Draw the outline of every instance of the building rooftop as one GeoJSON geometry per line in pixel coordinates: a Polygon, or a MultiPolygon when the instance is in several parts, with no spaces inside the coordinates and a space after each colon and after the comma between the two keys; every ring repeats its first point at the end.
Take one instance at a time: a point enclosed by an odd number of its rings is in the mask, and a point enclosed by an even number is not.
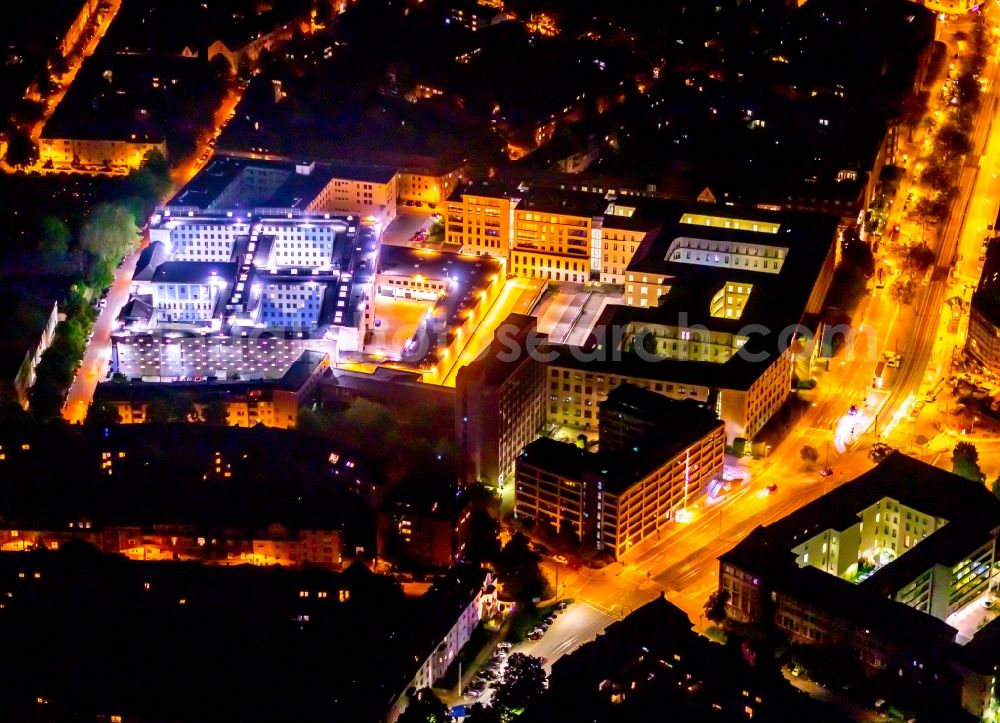
{"type": "Polygon", "coordinates": [[[233,282],[238,268],[238,264],[226,262],[166,261],[157,266],[151,280],[155,284],[169,283],[182,284],[203,284],[221,282],[228,284],[233,282]]]}
{"type": "Polygon", "coordinates": [[[532,339],[531,344],[542,344],[548,336],[537,333],[537,318],[512,312],[494,331],[494,336],[487,348],[474,361],[459,369],[458,376],[462,384],[476,382],[491,386],[498,386],[511,376],[529,356],[528,340],[532,339]],[[516,345],[516,349],[512,349],[511,344],[516,345]]]}
{"type": "Polygon", "coordinates": [[[649,234],[639,246],[626,271],[626,284],[647,277],[664,278],[670,287],[657,306],[646,309],[629,309],[629,316],[639,321],[675,323],[683,312],[689,326],[700,324],[712,330],[735,332],[749,324],[763,324],[774,334],[800,322],[818,278],[837,241],[838,218],[828,215],[785,212],[777,213],[746,208],[647,201],[640,204],[644,212],[657,212],[663,221],[656,234],[649,234]],[[713,297],[730,284],[751,287],[740,316],[731,318],[711,314],[713,297]]]}
{"type": "MultiPolygon", "coordinates": [[[[571,443],[559,442],[549,438],[540,438],[526,446],[520,456],[527,464],[573,479],[579,479],[588,474],[603,478],[606,490],[612,493],[620,493],[649,473],[716,429],[722,430],[724,424],[715,414],[691,400],[674,400],[656,394],[673,408],[672,413],[640,440],[633,441],[630,446],[614,451],[589,452],[571,443]]],[[[601,415],[606,413],[602,404],[601,415]]]]}
{"type": "Polygon", "coordinates": [[[306,350],[301,353],[299,357],[289,368],[277,383],[279,389],[296,391],[301,389],[305,382],[316,373],[318,367],[325,363],[329,364],[329,355],[325,352],[306,350]]]}
{"type": "Polygon", "coordinates": [[[382,184],[388,183],[396,174],[396,169],[372,164],[301,162],[287,160],[263,160],[231,155],[215,155],[206,166],[168,201],[166,207],[222,210],[240,208],[296,209],[303,211],[332,180],[339,179],[382,184]],[[259,188],[245,189],[233,199],[225,193],[246,174],[251,172],[266,173],[278,176],[281,181],[263,193],[259,188]]]}
{"type": "Polygon", "coordinates": [[[1000,526],[1000,501],[982,485],[896,452],[872,469],[770,525],[756,528],[735,547],[720,556],[719,560],[768,579],[772,588],[808,600],[816,600],[861,624],[902,639],[910,639],[917,630],[925,634],[923,640],[954,641],[955,630],[938,619],[890,599],[904,585],[935,565],[951,567],[965,559],[971,551],[990,540],[1000,526]],[[861,512],[886,498],[947,522],[941,527],[864,580],[856,584],[809,565],[798,567],[794,547],[828,529],[841,531],[860,523],[861,512]]]}

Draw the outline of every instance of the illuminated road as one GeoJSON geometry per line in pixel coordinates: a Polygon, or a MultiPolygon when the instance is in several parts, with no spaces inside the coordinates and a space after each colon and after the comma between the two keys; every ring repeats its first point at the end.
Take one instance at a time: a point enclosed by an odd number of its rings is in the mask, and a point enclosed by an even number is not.
{"type": "Polygon", "coordinates": [[[132,275],[140,250],[136,250],[127,256],[123,265],[115,271],[114,280],[107,298],[107,305],[101,310],[93,328],[93,336],[85,351],[81,366],[69,390],[63,412],[63,417],[72,424],[80,423],[85,419],[89,405],[93,398],[97,383],[103,380],[107,372],[111,349],[110,336],[120,309],[127,302],[132,275]]]}

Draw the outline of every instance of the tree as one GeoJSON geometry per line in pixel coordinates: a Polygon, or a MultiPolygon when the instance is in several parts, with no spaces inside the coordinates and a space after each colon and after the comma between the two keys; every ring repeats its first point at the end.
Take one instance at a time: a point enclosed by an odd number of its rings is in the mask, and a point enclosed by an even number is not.
{"type": "Polygon", "coordinates": [[[39,151],[37,146],[26,131],[17,129],[9,135],[5,159],[10,166],[20,169],[37,164],[39,157],[39,151]]]}
{"type": "Polygon", "coordinates": [[[498,710],[490,706],[485,706],[481,703],[477,702],[467,711],[468,715],[465,719],[464,723],[501,723],[500,715],[498,710]]]}
{"type": "Polygon", "coordinates": [[[89,408],[85,420],[85,424],[96,428],[102,428],[119,424],[121,421],[120,415],[116,407],[106,402],[93,402],[89,408]]]}
{"type": "Polygon", "coordinates": [[[968,135],[955,125],[948,125],[939,132],[937,142],[938,146],[949,155],[961,155],[967,153],[971,150],[971,142],[968,135]]]}
{"type": "Polygon", "coordinates": [[[170,190],[172,186],[169,165],[164,155],[159,150],[153,150],[146,154],[140,167],[130,172],[126,180],[128,192],[136,197],[139,202],[138,207],[131,209],[135,218],[143,218],[147,216],[150,208],[162,199],[170,190]]]}
{"type": "Polygon", "coordinates": [[[430,688],[423,688],[416,693],[398,719],[398,723],[449,723],[453,720],[446,706],[430,688]]]}
{"type": "Polygon", "coordinates": [[[908,253],[907,260],[910,265],[918,271],[923,272],[933,264],[936,259],[935,253],[925,244],[921,244],[911,248],[908,253]]]}
{"type": "Polygon", "coordinates": [[[488,511],[479,506],[475,506],[471,509],[467,527],[467,535],[464,556],[465,560],[476,563],[488,562],[493,563],[500,554],[499,533],[499,523],[488,511]]]}
{"type": "Polygon", "coordinates": [[[539,658],[515,652],[509,656],[505,673],[505,684],[497,690],[494,696],[495,704],[505,715],[518,715],[544,694],[546,675],[539,658]]]}
{"type": "Polygon", "coordinates": [[[233,77],[234,73],[234,68],[226,56],[221,53],[217,53],[211,60],[209,64],[213,74],[217,78],[227,81],[233,77]]]}
{"type": "Polygon", "coordinates": [[[301,433],[313,436],[323,436],[326,431],[326,425],[324,421],[316,412],[311,409],[303,407],[298,410],[296,425],[296,430],[301,433]]]}
{"type": "Polygon", "coordinates": [[[39,252],[42,262],[48,270],[58,272],[66,267],[69,256],[69,244],[71,236],[69,229],[65,222],[56,216],[48,215],[43,218],[40,223],[40,237],[38,245],[39,252]]]}
{"type": "Polygon", "coordinates": [[[806,445],[801,448],[800,453],[801,458],[808,464],[815,464],[819,458],[819,454],[815,447],[810,445],[806,445]]]}
{"type": "Polygon", "coordinates": [[[972,71],[965,71],[956,79],[956,88],[959,101],[962,105],[969,105],[974,107],[979,101],[981,93],[981,88],[978,79],[972,71]]]}
{"type": "Polygon", "coordinates": [[[991,490],[995,496],[1000,497],[1000,476],[998,476],[993,482],[991,486],[991,490]]]}
{"type": "Polygon", "coordinates": [[[730,593],[725,590],[716,590],[711,593],[704,606],[704,610],[706,618],[711,621],[720,624],[725,621],[727,617],[726,608],[730,598],[730,593]]]}
{"type": "Polygon", "coordinates": [[[954,473],[973,481],[981,482],[985,479],[985,475],[980,468],[978,463],[979,459],[978,451],[974,444],[965,441],[957,443],[953,451],[952,458],[952,465],[954,473]]]}
{"type": "Polygon", "coordinates": [[[125,205],[118,203],[102,203],[93,210],[83,225],[80,236],[80,246],[99,260],[118,262],[121,258],[137,244],[137,231],[136,220],[132,213],[125,205]]]}
{"type": "Polygon", "coordinates": [[[207,424],[218,426],[225,426],[228,422],[228,408],[224,401],[216,399],[210,401],[203,406],[202,411],[202,419],[207,424]]]}
{"type": "Polygon", "coordinates": [[[545,597],[550,588],[540,567],[540,556],[528,547],[528,538],[518,531],[501,550],[495,565],[497,573],[503,583],[505,593],[514,600],[520,602],[528,602],[545,597]]]}
{"type": "Polygon", "coordinates": [[[172,419],[177,421],[186,422],[197,421],[197,411],[191,396],[187,394],[172,394],[167,399],[172,419]]]}
{"type": "Polygon", "coordinates": [[[874,275],[875,267],[874,257],[870,246],[862,241],[854,229],[848,229],[844,234],[844,239],[842,243],[842,250],[843,258],[853,263],[867,279],[874,275]]]}
{"type": "Polygon", "coordinates": [[[147,404],[146,411],[146,420],[150,423],[160,424],[175,421],[172,408],[168,401],[162,397],[151,397],[147,404]]]}
{"type": "Polygon", "coordinates": [[[876,464],[879,464],[892,454],[898,450],[883,442],[875,442],[868,451],[868,456],[871,461],[876,464]]]}

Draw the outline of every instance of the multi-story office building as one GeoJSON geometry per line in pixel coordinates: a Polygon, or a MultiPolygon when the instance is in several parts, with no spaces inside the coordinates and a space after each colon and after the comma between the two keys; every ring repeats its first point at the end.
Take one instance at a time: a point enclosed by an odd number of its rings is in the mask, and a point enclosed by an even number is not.
{"type": "Polygon", "coordinates": [[[514,185],[490,181],[460,185],[449,198],[446,211],[446,238],[451,243],[460,244],[466,253],[481,253],[508,258],[511,272],[516,275],[558,281],[581,282],[596,280],[606,283],[623,284],[625,269],[645,236],[658,225],[656,215],[636,214],[637,209],[630,199],[627,204],[619,203],[615,194],[532,188],[525,184],[514,185]]]}
{"type": "MultiPolygon", "coordinates": [[[[417,367],[428,381],[441,384],[449,374],[480,323],[504,286],[505,280],[504,266],[501,260],[392,245],[387,245],[381,249],[376,280],[376,311],[390,299],[413,299],[432,302],[432,306],[411,329],[396,328],[393,333],[405,332],[407,340],[403,347],[400,362],[417,367]]],[[[377,329],[373,337],[378,340],[383,332],[377,329]]]]}
{"type": "Polygon", "coordinates": [[[182,215],[189,211],[232,213],[238,218],[255,209],[261,209],[259,214],[279,218],[291,210],[294,215],[311,214],[353,215],[363,218],[372,217],[386,227],[396,217],[397,172],[393,169],[376,166],[266,160],[227,155],[214,157],[202,171],[170,201],[167,207],[175,210],[175,215],[182,215]]]}
{"type": "MultiPolygon", "coordinates": [[[[773,626],[801,644],[848,647],[867,666],[913,674],[940,663],[934,658],[956,659],[954,643],[968,643],[953,626],[971,604],[981,609],[978,600],[993,587],[996,570],[996,539],[1000,526],[1000,501],[981,485],[895,452],[877,467],[775,523],[757,529],[719,559],[719,590],[728,594],[727,613],[736,620],[773,626]]],[[[963,705],[970,712],[981,716],[985,702],[963,689],[963,705]]],[[[982,682],[973,675],[961,683],[980,691],[982,682]]]]}
{"type": "Polygon", "coordinates": [[[585,545],[609,551],[618,559],[627,553],[632,546],[649,538],[702,495],[710,482],[722,476],[725,445],[724,425],[713,412],[692,401],[675,401],[636,387],[622,386],[600,407],[601,427],[610,431],[609,446],[593,454],[572,444],[541,438],[526,446],[516,462],[515,515],[551,523],[558,531],[570,526],[585,545]]]}
{"type": "Polygon", "coordinates": [[[536,354],[531,353],[546,337],[537,333],[536,318],[512,313],[497,329],[492,342],[478,359],[459,370],[456,382],[456,434],[462,453],[465,481],[479,480],[502,487],[513,473],[515,461],[521,450],[535,438],[545,419],[545,367],[536,354]]]}

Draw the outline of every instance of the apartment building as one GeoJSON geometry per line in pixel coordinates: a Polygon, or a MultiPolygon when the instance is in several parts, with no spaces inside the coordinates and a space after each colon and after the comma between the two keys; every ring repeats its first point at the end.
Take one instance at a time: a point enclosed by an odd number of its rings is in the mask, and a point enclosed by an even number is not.
{"type": "Polygon", "coordinates": [[[607,443],[601,438],[599,451],[593,454],[572,444],[541,438],[526,446],[516,462],[515,515],[549,523],[558,531],[570,526],[584,545],[611,552],[619,560],[635,545],[651,537],[701,496],[711,481],[722,477],[725,446],[724,424],[713,411],[692,401],[675,401],[631,385],[619,386],[600,407],[601,427],[609,432],[607,443]]]}
{"type": "Polygon", "coordinates": [[[0,325],[0,400],[17,404],[26,410],[29,402],[29,391],[35,382],[37,367],[45,351],[51,346],[59,319],[58,303],[27,292],[10,289],[0,293],[0,301],[5,311],[4,321],[0,325]]]}
{"type": "Polygon", "coordinates": [[[434,568],[447,569],[461,560],[465,551],[470,513],[470,503],[467,495],[455,488],[454,484],[438,483],[433,480],[415,478],[402,482],[381,505],[376,518],[378,556],[393,563],[398,568],[414,567],[418,569],[434,568]]]}
{"type": "Polygon", "coordinates": [[[153,400],[167,401],[177,398],[190,399],[195,415],[187,421],[199,421],[211,417],[207,409],[212,405],[221,405],[227,426],[252,427],[258,424],[283,429],[293,428],[297,425],[298,412],[301,407],[315,400],[319,383],[331,374],[329,354],[305,349],[288,367],[280,378],[263,378],[246,381],[231,381],[210,379],[188,382],[175,382],[168,385],[138,381],[123,383],[99,384],[95,392],[94,403],[109,405],[116,410],[121,424],[140,424],[150,421],[149,406],[153,400]]]}
{"type": "Polygon", "coordinates": [[[545,420],[545,365],[530,351],[547,338],[537,332],[537,320],[532,317],[511,313],[495,331],[493,341],[476,360],[459,370],[456,380],[456,435],[462,454],[465,481],[479,480],[501,488],[512,478],[516,458],[524,447],[536,437],[545,420]]]}
{"type": "Polygon", "coordinates": [[[430,209],[435,209],[449,198],[457,186],[463,179],[465,171],[465,163],[453,165],[433,167],[404,166],[399,170],[397,178],[397,190],[400,201],[407,206],[425,206],[430,209]]]}

